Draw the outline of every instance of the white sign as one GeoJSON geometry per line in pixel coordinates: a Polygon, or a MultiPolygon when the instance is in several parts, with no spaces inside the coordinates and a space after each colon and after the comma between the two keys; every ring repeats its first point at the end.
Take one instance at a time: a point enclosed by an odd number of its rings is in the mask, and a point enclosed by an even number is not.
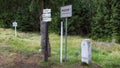
{"type": "Polygon", "coordinates": [[[53,19],[49,18],[43,18],[43,21],[45,22],[49,22],[53,19]]]}
{"type": "Polygon", "coordinates": [[[51,20],[51,9],[43,9],[43,11],[42,18],[43,22],[50,22],[51,20]]]}
{"type": "Polygon", "coordinates": [[[13,27],[16,27],[17,26],[17,22],[13,22],[13,27]]]}
{"type": "Polygon", "coordinates": [[[16,30],[17,26],[17,22],[16,21],[12,23],[13,25],[14,28],[15,26],[15,38],[17,35],[17,28],[16,30]]]}
{"type": "Polygon", "coordinates": [[[51,13],[47,14],[43,14],[42,17],[45,18],[51,18],[51,13]]]}
{"type": "Polygon", "coordinates": [[[61,7],[61,18],[67,17],[71,17],[72,15],[72,5],[67,5],[69,6],[65,6],[61,7]]]}
{"type": "Polygon", "coordinates": [[[50,13],[51,13],[51,9],[43,9],[43,14],[50,13]]]}
{"type": "Polygon", "coordinates": [[[81,46],[81,52],[82,62],[89,64],[91,61],[91,44],[89,39],[86,39],[82,41],[81,46]]]}

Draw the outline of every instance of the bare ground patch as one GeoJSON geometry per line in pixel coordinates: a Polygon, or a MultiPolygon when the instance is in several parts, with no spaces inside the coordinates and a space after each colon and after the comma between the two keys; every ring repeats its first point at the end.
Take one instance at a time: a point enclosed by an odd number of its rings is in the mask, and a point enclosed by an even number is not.
{"type": "Polygon", "coordinates": [[[68,63],[66,67],[66,64],[65,66],[60,64],[52,63],[51,63],[46,66],[44,65],[43,67],[40,63],[40,61],[44,60],[43,59],[42,56],[38,53],[28,53],[16,52],[18,53],[13,53],[12,55],[12,52],[10,56],[4,55],[0,55],[0,68],[101,68],[99,65],[95,64],[89,65],[91,66],[86,65],[82,65],[81,63],[70,64],[70,67],[68,63]]]}
{"type": "Polygon", "coordinates": [[[6,56],[4,55],[0,55],[0,68],[40,68],[42,67],[38,64],[41,60],[40,54],[36,53],[31,53],[25,54],[27,53],[23,53],[17,52],[19,53],[15,53],[15,54],[10,56],[10,57],[6,55],[6,56]]]}

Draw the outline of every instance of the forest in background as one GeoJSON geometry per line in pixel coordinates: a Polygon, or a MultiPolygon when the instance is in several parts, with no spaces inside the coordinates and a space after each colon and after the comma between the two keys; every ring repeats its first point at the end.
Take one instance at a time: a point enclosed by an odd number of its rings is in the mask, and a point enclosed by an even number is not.
{"type": "MultiPolygon", "coordinates": [[[[72,8],[73,13],[71,18],[69,18],[68,22],[68,34],[71,35],[75,35],[86,36],[96,40],[105,41],[110,41],[115,40],[115,42],[120,43],[120,0],[46,0],[47,1],[45,3],[46,7],[51,8],[52,12],[52,21],[50,22],[49,29],[50,32],[54,32],[58,34],[60,33],[60,22],[66,20],[60,18],[60,7],[63,6],[67,5],[72,4],[72,8]]],[[[18,22],[18,30],[23,31],[28,31],[32,32],[33,31],[35,32],[40,31],[40,18],[42,10],[42,0],[0,0],[0,27],[5,28],[13,28],[11,23],[15,21],[18,22]]]]}

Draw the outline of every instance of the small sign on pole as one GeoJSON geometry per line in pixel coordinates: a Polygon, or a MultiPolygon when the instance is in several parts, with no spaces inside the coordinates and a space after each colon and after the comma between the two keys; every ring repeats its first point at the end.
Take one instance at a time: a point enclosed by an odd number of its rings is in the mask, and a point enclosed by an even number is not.
{"type": "Polygon", "coordinates": [[[17,35],[17,31],[16,26],[17,28],[17,22],[15,22],[17,21],[13,22],[13,27],[15,27],[15,38],[17,35]]]}
{"type": "Polygon", "coordinates": [[[52,18],[51,17],[51,9],[43,9],[43,13],[42,18],[43,18],[43,22],[50,22],[52,18]]]}
{"type": "Polygon", "coordinates": [[[13,27],[17,27],[17,22],[15,22],[17,21],[13,22],[13,27]]]}
{"type": "Polygon", "coordinates": [[[51,13],[51,9],[43,9],[43,14],[51,13]]]}
{"type": "Polygon", "coordinates": [[[45,22],[49,22],[53,19],[51,18],[43,18],[43,21],[45,22]]]}
{"type": "Polygon", "coordinates": [[[72,5],[67,5],[69,6],[65,6],[61,7],[61,18],[67,17],[71,17],[72,15],[72,5]]]}
{"type": "Polygon", "coordinates": [[[61,11],[60,9],[61,13],[61,18],[66,18],[66,21],[65,28],[66,26],[65,31],[65,62],[67,62],[67,27],[68,21],[68,17],[71,17],[72,15],[72,5],[69,5],[61,7],[61,11]]]}

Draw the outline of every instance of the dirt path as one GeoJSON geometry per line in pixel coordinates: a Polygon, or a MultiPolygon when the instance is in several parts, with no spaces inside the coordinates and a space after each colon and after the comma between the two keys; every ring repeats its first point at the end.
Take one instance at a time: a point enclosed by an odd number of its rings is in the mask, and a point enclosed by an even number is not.
{"type": "Polygon", "coordinates": [[[40,54],[36,53],[31,53],[25,54],[27,53],[23,53],[17,52],[19,53],[13,53],[6,55],[1,54],[0,57],[0,68],[43,68],[38,64],[41,60],[40,54]]]}
{"type": "Polygon", "coordinates": [[[43,65],[39,62],[43,61],[43,56],[41,54],[37,53],[28,52],[20,51],[15,51],[11,49],[8,47],[4,47],[0,48],[0,68],[101,68],[99,65],[95,64],[89,65],[91,66],[83,65],[80,63],[70,64],[64,65],[63,63],[63,65],[55,63],[51,63],[46,65],[43,65]]]}
{"type": "Polygon", "coordinates": [[[15,57],[10,57],[0,56],[3,58],[0,58],[0,62],[3,62],[1,63],[0,64],[3,64],[1,65],[0,66],[0,68],[102,68],[96,64],[92,64],[91,66],[83,65],[79,63],[73,64],[69,66],[70,65],[66,66],[62,65],[57,65],[53,63],[54,64],[50,64],[46,66],[41,66],[40,62],[42,59],[40,56],[40,54],[36,54],[34,53],[28,54],[19,53],[12,55],[15,57]]]}

